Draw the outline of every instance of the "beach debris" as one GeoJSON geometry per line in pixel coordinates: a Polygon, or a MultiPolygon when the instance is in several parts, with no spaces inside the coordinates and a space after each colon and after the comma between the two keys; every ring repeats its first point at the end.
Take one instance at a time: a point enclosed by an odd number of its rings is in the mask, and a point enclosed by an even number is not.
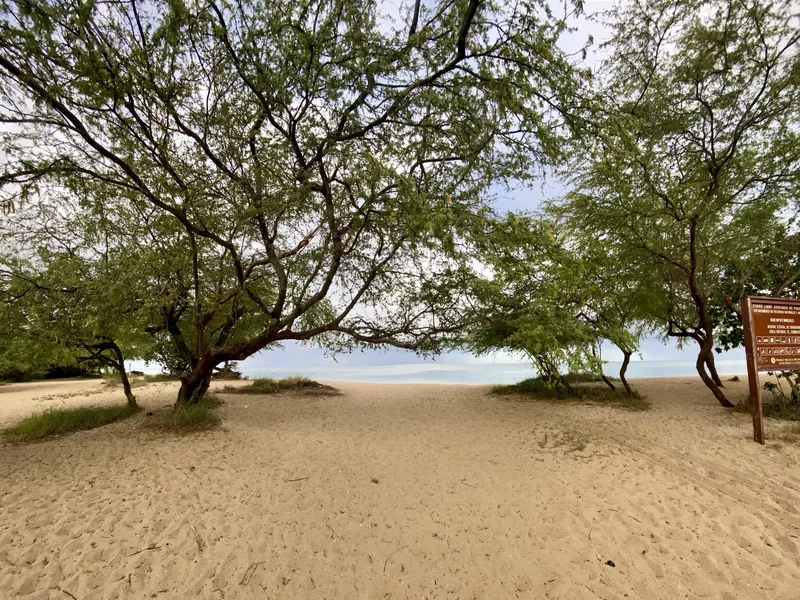
{"type": "Polygon", "coordinates": [[[160,546],[156,545],[151,545],[151,546],[135,552],[129,555],[128,556],[128,557],[132,557],[139,554],[147,551],[154,550],[160,548],[160,546]]]}
{"type": "Polygon", "coordinates": [[[247,569],[240,583],[241,586],[246,586],[249,582],[252,577],[259,566],[263,565],[267,561],[256,562],[251,564],[247,569]]]}
{"type": "Polygon", "coordinates": [[[309,479],[309,477],[299,477],[301,478],[289,479],[285,480],[285,482],[289,483],[293,482],[297,482],[309,479]]]}
{"type": "Polygon", "coordinates": [[[202,553],[203,551],[203,546],[202,541],[197,531],[194,526],[190,523],[189,525],[192,530],[194,533],[198,547],[199,552],[202,553]]]}
{"type": "Polygon", "coordinates": [[[608,560],[604,563],[609,566],[614,567],[616,566],[614,562],[612,560],[608,560]]]}
{"type": "Polygon", "coordinates": [[[727,380],[732,382],[736,382],[740,381],[740,379],[738,376],[734,376],[727,380]]]}
{"type": "Polygon", "coordinates": [[[377,484],[379,483],[379,480],[376,478],[372,478],[371,481],[372,483],[377,484]]]}
{"type": "Polygon", "coordinates": [[[408,545],[404,545],[399,548],[390,554],[386,559],[384,563],[384,567],[383,570],[384,574],[385,574],[388,562],[393,556],[402,550],[408,547],[408,545]]]}
{"type": "Polygon", "coordinates": [[[71,593],[59,587],[57,587],[57,589],[68,596],[74,600],[77,600],[76,596],[75,596],[71,593]]]}

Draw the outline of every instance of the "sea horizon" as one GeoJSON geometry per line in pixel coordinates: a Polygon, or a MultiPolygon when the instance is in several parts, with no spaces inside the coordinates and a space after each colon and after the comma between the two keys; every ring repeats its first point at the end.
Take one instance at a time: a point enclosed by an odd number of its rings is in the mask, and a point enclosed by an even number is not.
{"type": "MultiPolygon", "coordinates": [[[[409,363],[384,365],[321,365],[244,368],[241,373],[248,378],[264,377],[279,378],[294,376],[304,376],[315,380],[363,383],[459,384],[480,385],[515,383],[537,375],[535,369],[528,363],[479,363],[465,364],[443,363],[409,363]]],[[[625,377],[631,379],[662,377],[696,376],[695,361],[660,360],[631,361],[625,377]]],[[[746,373],[746,363],[744,359],[717,361],[717,370],[722,377],[746,373]]],[[[608,361],[603,369],[607,376],[618,377],[621,361],[608,361]]]]}

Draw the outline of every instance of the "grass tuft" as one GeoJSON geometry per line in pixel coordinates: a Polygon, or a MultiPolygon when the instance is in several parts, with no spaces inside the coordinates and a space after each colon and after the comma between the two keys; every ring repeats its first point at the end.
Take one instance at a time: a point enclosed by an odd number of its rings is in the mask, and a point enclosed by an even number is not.
{"type": "Polygon", "coordinates": [[[217,427],[221,422],[219,416],[212,411],[224,403],[214,395],[206,394],[197,404],[189,405],[179,405],[153,413],[148,413],[148,417],[145,421],[145,427],[178,433],[188,433],[207,430],[217,427]]]}
{"type": "Polygon", "coordinates": [[[503,385],[492,387],[491,394],[502,395],[527,396],[537,400],[568,402],[572,401],[583,402],[590,402],[611,405],[633,411],[641,411],[650,409],[650,404],[647,400],[637,393],[630,395],[619,389],[613,391],[605,386],[573,386],[572,393],[562,386],[554,387],[538,377],[528,379],[513,385],[503,385]]]}
{"type": "Polygon", "coordinates": [[[129,417],[139,409],[120,404],[119,406],[101,406],[81,407],[65,409],[51,409],[25,419],[16,425],[3,431],[6,439],[11,442],[22,442],[33,441],[77,431],[86,430],[94,428],[129,417]]]}
{"type": "Polygon", "coordinates": [[[221,392],[235,394],[272,394],[291,391],[302,392],[312,395],[337,395],[339,391],[332,387],[324,385],[305,377],[297,376],[282,379],[264,378],[259,378],[252,380],[251,384],[246,386],[226,386],[221,392]]]}
{"type": "Polygon", "coordinates": [[[159,373],[157,374],[146,374],[142,376],[142,380],[147,383],[156,382],[161,382],[180,381],[180,376],[171,374],[159,373]]]}

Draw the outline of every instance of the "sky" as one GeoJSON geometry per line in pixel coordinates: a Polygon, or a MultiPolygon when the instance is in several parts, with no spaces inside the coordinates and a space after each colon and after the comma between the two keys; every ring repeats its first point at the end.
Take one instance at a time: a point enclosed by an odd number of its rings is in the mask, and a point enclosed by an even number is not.
{"type": "MultiPolygon", "coordinates": [[[[433,363],[471,365],[517,363],[525,363],[525,357],[502,352],[487,356],[477,357],[462,351],[451,352],[434,358],[422,358],[412,352],[398,349],[358,351],[333,357],[320,348],[305,346],[298,343],[288,343],[277,349],[265,350],[240,363],[240,367],[245,373],[258,371],[265,368],[303,368],[339,366],[346,367],[433,363]]],[[[567,52],[577,52],[586,42],[590,35],[594,40],[593,48],[588,54],[585,65],[596,69],[603,55],[598,46],[609,36],[604,27],[586,16],[610,9],[614,3],[609,1],[590,1],[585,3],[585,15],[571,21],[576,30],[564,39],[562,46],[567,52]]],[[[536,186],[508,191],[498,189],[496,207],[500,210],[534,210],[543,200],[557,197],[565,190],[554,178],[545,178],[536,186]]],[[[640,348],[641,356],[635,356],[632,360],[657,361],[679,361],[694,362],[698,350],[692,344],[680,351],[673,343],[664,344],[660,339],[644,339],[640,348]]],[[[717,360],[744,360],[744,351],[740,349],[721,354],[717,360]]],[[[622,359],[621,353],[613,346],[603,349],[605,360],[618,361],[622,359]]]]}

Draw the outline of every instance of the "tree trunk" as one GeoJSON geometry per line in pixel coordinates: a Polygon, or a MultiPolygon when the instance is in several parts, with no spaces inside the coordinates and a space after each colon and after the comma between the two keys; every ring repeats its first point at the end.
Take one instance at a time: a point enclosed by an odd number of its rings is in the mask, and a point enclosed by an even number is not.
{"type": "Polygon", "coordinates": [[[557,380],[566,390],[570,395],[577,395],[574,389],[571,385],[567,380],[565,376],[559,374],[557,380]]]}
{"type": "Polygon", "coordinates": [[[119,374],[120,378],[126,398],[128,406],[132,408],[138,408],[137,402],[132,390],[130,382],[128,378],[124,363],[124,358],[121,349],[113,342],[111,342],[111,348],[116,357],[116,368],[119,374]]]}
{"type": "Polygon", "coordinates": [[[136,399],[132,391],[131,385],[124,367],[119,371],[121,381],[126,398],[128,406],[132,408],[138,407],[136,399]]]}
{"type": "Polygon", "coordinates": [[[713,327],[708,312],[707,301],[697,282],[696,275],[697,262],[696,249],[696,239],[697,217],[691,221],[690,234],[690,248],[691,264],[688,273],[688,281],[691,295],[697,311],[700,326],[704,335],[701,344],[696,364],[696,368],[701,378],[723,407],[730,408],[735,407],[726,397],[722,390],[706,371],[706,364],[709,359],[709,355],[713,350],[713,327]]]}
{"type": "Polygon", "coordinates": [[[716,369],[713,349],[709,353],[706,360],[706,366],[711,377],[714,383],[719,387],[724,387],[716,369]]]}
{"type": "Polygon", "coordinates": [[[202,364],[197,366],[189,373],[181,377],[181,385],[175,406],[197,404],[207,392],[210,385],[213,368],[206,368],[202,364]]]}
{"type": "Polygon", "coordinates": [[[613,391],[616,389],[613,383],[606,377],[604,373],[600,373],[602,379],[609,388],[613,391]]]}
{"type": "MultiPolygon", "coordinates": [[[[599,374],[604,383],[613,391],[616,389],[614,385],[605,375],[602,369],[602,362],[599,370],[599,374]]],[[[593,343],[592,348],[592,353],[593,357],[598,358],[598,354],[596,346],[593,343]]]]}
{"type": "Polygon", "coordinates": [[[701,378],[706,385],[712,392],[723,407],[729,408],[733,408],[734,406],[726,397],[720,388],[715,383],[711,377],[705,370],[707,354],[709,350],[708,346],[705,342],[699,353],[696,363],[696,368],[701,378]]]}
{"type": "Polygon", "coordinates": [[[626,374],[632,353],[632,352],[623,351],[624,358],[619,372],[619,376],[622,383],[628,395],[632,395],[634,393],[625,376],[626,374]]]}

